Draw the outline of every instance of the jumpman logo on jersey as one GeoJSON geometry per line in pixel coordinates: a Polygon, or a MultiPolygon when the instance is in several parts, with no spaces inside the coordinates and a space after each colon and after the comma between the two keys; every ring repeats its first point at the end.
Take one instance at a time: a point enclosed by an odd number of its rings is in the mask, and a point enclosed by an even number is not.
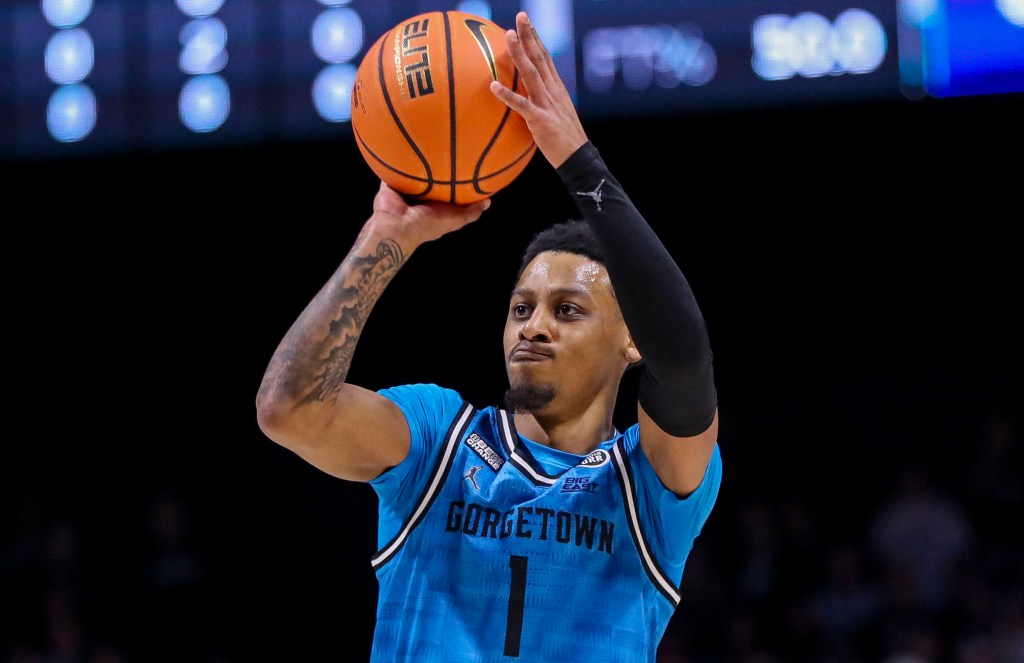
{"type": "Polygon", "coordinates": [[[483,466],[474,466],[469,469],[465,475],[464,473],[464,478],[469,480],[473,485],[474,490],[479,490],[479,486],[476,480],[477,473],[481,470],[483,466]]]}
{"type": "Polygon", "coordinates": [[[598,211],[601,210],[602,195],[601,190],[606,179],[602,179],[598,184],[593,191],[577,191],[575,195],[589,197],[595,201],[598,211]]]}

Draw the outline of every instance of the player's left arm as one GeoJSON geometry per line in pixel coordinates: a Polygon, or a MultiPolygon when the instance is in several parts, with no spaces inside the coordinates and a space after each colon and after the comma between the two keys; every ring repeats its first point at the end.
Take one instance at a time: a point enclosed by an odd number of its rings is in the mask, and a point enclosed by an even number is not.
{"type": "Polygon", "coordinates": [[[710,343],[706,323],[690,285],[670,253],[607,168],[596,148],[588,141],[557,170],[602,246],[606,266],[627,328],[642,359],[638,396],[638,417],[641,446],[664,485],[678,495],[686,496],[699,487],[718,438],[718,405],[710,343]]]}
{"type": "Polygon", "coordinates": [[[608,170],[583,128],[574,105],[550,55],[524,11],[516,16],[516,29],[505,33],[511,59],[521,74],[528,95],[519,95],[496,81],[491,84],[492,93],[525,118],[539,150],[559,174],[602,245],[611,280],[629,331],[644,361],[639,389],[638,416],[641,444],[663,484],[678,495],[687,495],[700,486],[718,438],[718,412],[710,346],[705,322],[688,283],[672,256],[608,170]]]}

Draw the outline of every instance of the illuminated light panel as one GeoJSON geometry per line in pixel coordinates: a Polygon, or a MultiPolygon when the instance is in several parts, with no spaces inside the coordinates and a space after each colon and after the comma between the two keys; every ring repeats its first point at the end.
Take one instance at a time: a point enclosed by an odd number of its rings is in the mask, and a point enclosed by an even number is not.
{"type": "Polygon", "coordinates": [[[190,75],[212,74],[223,70],[228,60],[226,49],[227,39],[227,28],[218,18],[204,18],[190,21],[180,31],[180,41],[182,48],[179,58],[179,67],[183,73],[190,75]]]}
{"type": "Polygon", "coordinates": [[[179,118],[185,126],[198,133],[205,133],[216,130],[226,121],[231,109],[231,98],[229,86],[219,74],[209,74],[192,77],[183,85],[179,97],[179,118]]]}
{"type": "Polygon", "coordinates": [[[96,126],[97,116],[97,104],[95,94],[86,84],[63,85],[56,89],[51,96],[46,109],[46,118],[47,128],[51,136],[60,142],[67,143],[80,141],[89,135],[96,126]]]}
{"type": "Polygon", "coordinates": [[[93,7],[93,2],[89,0],[43,0],[40,4],[44,16],[50,25],[57,28],[66,28],[78,25],[89,15],[93,7]]]}
{"type": "Polygon", "coordinates": [[[690,25],[672,27],[663,25],[651,26],[640,25],[617,28],[605,28],[591,31],[584,40],[584,80],[588,90],[596,92],[607,92],[614,86],[617,75],[621,72],[623,84],[631,90],[645,90],[654,85],[668,90],[680,85],[697,86],[704,85],[713,79],[717,70],[717,57],[713,48],[705,41],[698,27],[690,25]]]}
{"type": "MultiPolygon", "coordinates": [[[[457,5],[457,10],[487,19],[492,21],[491,14],[491,8],[490,3],[482,0],[465,0],[457,5]]],[[[501,26],[509,29],[514,26],[501,26]]]]}
{"type": "Polygon", "coordinates": [[[81,28],[74,28],[60,30],[52,36],[47,45],[44,56],[44,68],[50,80],[60,85],[78,83],[88,76],[94,65],[95,52],[92,39],[88,32],[81,28]]]}
{"type": "Polygon", "coordinates": [[[772,14],[759,17],[752,23],[751,38],[753,53],[751,62],[754,72],[764,80],[785,80],[795,76],[814,78],[828,75],[863,74],[875,71],[884,61],[888,41],[883,24],[871,13],[858,9],[843,11],[833,22],[817,13],[803,12],[794,17],[781,14],[772,14]]]}
{"type": "Polygon", "coordinates": [[[1024,0],[1003,0],[992,2],[979,2],[975,0],[899,0],[898,5],[901,82],[905,96],[916,98],[923,96],[946,97],[1024,92],[1024,0]]]}
{"type": "Polygon", "coordinates": [[[220,10],[224,3],[224,0],[176,0],[176,5],[182,13],[193,18],[203,18],[208,17],[220,10]]]}
{"type": "Polygon", "coordinates": [[[320,71],[315,80],[313,86],[312,94],[314,106],[319,115],[330,122],[343,122],[351,119],[351,92],[355,81],[356,67],[351,64],[340,64],[329,66],[320,71]]]}
{"type": "Polygon", "coordinates": [[[358,13],[348,8],[335,8],[324,10],[316,19],[312,27],[310,40],[313,50],[321,60],[329,64],[337,64],[351,61],[363,48],[364,40],[363,22],[358,13]]]}

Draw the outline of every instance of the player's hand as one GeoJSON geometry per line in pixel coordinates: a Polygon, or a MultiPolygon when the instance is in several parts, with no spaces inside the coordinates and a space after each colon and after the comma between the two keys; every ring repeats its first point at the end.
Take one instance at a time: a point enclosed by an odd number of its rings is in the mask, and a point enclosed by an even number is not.
{"type": "Polygon", "coordinates": [[[522,78],[527,96],[519,94],[497,81],[491,81],[490,88],[492,93],[524,118],[540,151],[553,167],[559,167],[581,146],[588,140],[571,97],[560,76],[551,57],[526,13],[521,11],[516,15],[516,29],[507,31],[505,36],[511,58],[522,78]]]}
{"type": "Polygon", "coordinates": [[[491,204],[490,198],[464,205],[456,205],[432,201],[418,202],[409,202],[398,192],[382,181],[374,199],[373,206],[374,215],[371,221],[386,226],[390,235],[411,249],[425,242],[434,240],[476,221],[491,204]]]}

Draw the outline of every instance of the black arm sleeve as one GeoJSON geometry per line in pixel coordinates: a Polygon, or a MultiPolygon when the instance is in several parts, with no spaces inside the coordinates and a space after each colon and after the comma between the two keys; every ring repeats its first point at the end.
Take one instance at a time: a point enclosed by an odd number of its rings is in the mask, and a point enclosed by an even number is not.
{"type": "Polygon", "coordinates": [[[717,405],[710,344],[704,319],[689,284],[672,256],[611,174],[595,146],[589,141],[556,170],[602,247],[607,269],[626,324],[643,359],[639,387],[639,402],[655,423],[669,434],[681,437],[693,436],[705,431],[712,422],[717,405]]]}

